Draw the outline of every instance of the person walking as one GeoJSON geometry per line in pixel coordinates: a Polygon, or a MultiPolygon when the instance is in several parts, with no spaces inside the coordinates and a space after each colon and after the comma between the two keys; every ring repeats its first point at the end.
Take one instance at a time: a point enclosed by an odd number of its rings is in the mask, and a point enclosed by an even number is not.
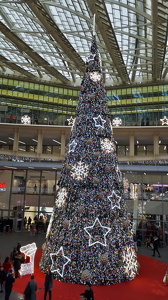
{"type": "Polygon", "coordinates": [[[13,284],[15,280],[15,277],[11,274],[13,274],[12,268],[7,274],[5,280],[5,300],[9,300],[10,295],[12,290],[13,284]]]}
{"type": "Polygon", "coordinates": [[[46,300],[47,296],[47,292],[49,295],[49,300],[51,300],[52,295],[53,279],[53,275],[49,269],[45,277],[44,288],[45,288],[44,295],[44,300],[46,300]]]}
{"type": "Polygon", "coordinates": [[[20,253],[16,250],[14,257],[13,264],[13,265],[15,272],[15,278],[18,278],[19,276],[19,271],[21,267],[21,259],[22,257],[20,253]]]}
{"type": "Polygon", "coordinates": [[[36,298],[37,284],[34,280],[34,275],[31,275],[31,279],[27,284],[24,292],[25,298],[25,300],[36,300],[36,298]],[[28,294],[27,292],[26,294],[26,290],[29,290],[28,294]]]}
{"type": "Polygon", "coordinates": [[[157,236],[154,236],[153,241],[153,255],[151,256],[155,256],[155,250],[157,252],[159,257],[161,257],[160,253],[158,249],[158,246],[159,240],[157,236]]]}
{"type": "Polygon", "coordinates": [[[10,269],[11,271],[12,268],[12,264],[9,257],[6,257],[2,265],[3,267],[5,272],[8,273],[10,269]]]}
{"type": "Polygon", "coordinates": [[[5,272],[3,267],[1,264],[0,269],[0,293],[4,292],[3,291],[3,286],[6,276],[6,272],[5,272]]]}
{"type": "Polygon", "coordinates": [[[86,289],[84,293],[86,300],[94,300],[94,294],[92,289],[91,286],[90,282],[86,282],[86,289]]]}

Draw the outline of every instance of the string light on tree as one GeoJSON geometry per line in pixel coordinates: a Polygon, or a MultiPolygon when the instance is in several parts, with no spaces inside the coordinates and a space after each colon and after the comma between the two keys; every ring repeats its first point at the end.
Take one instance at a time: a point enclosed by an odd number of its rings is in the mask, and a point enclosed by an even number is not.
{"type": "Polygon", "coordinates": [[[73,165],[72,164],[71,170],[71,174],[72,178],[77,180],[81,180],[88,176],[89,168],[89,166],[83,162],[79,161],[77,164],[73,165]]]}
{"type": "Polygon", "coordinates": [[[102,225],[98,218],[96,218],[92,226],[85,227],[84,229],[87,233],[89,236],[89,246],[92,246],[97,243],[101,244],[103,246],[107,246],[106,242],[106,238],[107,234],[111,231],[111,228],[104,226],[102,226],[102,225]]]}
{"type": "Polygon", "coordinates": [[[24,124],[31,124],[31,117],[27,115],[25,115],[21,117],[21,123],[24,124]]]}
{"type": "Polygon", "coordinates": [[[106,122],[106,120],[105,120],[99,115],[100,116],[96,117],[93,118],[95,123],[95,127],[105,128],[104,127],[104,126],[106,122]]]}
{"type": "Polygon", "coordinates": [[[50,269],[52,273],[53,273],[57,272],[62,278],[64,274],[65,267],[71,260],[66,256],[64,255],[64,251],[62,246],[61,246],[57,253],[50,253],[51,261],[52,259],[52,264],[50,269]]]}
{"type": "Polygon", "coordinates": [[[162,127],[164,125],[168,125],[168,119],[165,115],[163,119],[160,119],[160,120],[162,124],[162,127]]]}
{"type": "Polygon", "coordinates": [[[122,119],[118,117],[114,118],[112,121],[112,125],[116,127],[118,127],[122,125],[122,119]]]}

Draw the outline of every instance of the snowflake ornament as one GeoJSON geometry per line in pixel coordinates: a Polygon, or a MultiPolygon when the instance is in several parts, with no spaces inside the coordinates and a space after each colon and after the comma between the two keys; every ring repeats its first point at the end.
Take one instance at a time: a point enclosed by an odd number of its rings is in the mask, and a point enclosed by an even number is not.
{"type": "Polygon", "coordinates": [[[162,127],[164,125],[168,125],[168,120],[166,116],[164,116],[164,118],[159,120],[162,122],[162,127]]]}
{"type": "Polygon", "coordinates": [[[103,139],[100,139],[100,141],[101,149],[106,153],[113,153],[115,150],[115,144],[107,138],[103,139]]]}
{"type": "Polygon", "coordinates": [[[96,117],[93,118],[95,123],[95,127],[97,127],[100,128],[98,127],[104,128],[104,126],[106,122],[106,120],[105,120],[99,115],[100,116],[96,117]]]}
{"type": "Polygon", "coordinates": [[[61,191],[58,191],[57,199],[56,199],[55,203],[57,207],[61,207],[65,204],[68,192],[67,194],[67,192],[66,188],[62,188],[62,189],[59,190],[61,191]]]}
{"type": "Polygon", "coordinates": [[[89,246],[91,246],[97,243],[101,244],[103,246],[107,246],[106,242],[106,238],[107,234],[111,231],[111,229],[110,227],[102,226],[102,225],[98,218],[96,218],[92,226],[85,227],[84,229],[89,236],[89,246]]]}
{"type": "Polygon", "coordinates": [[[50,256],[52,261],[51,272],[53,273],[57,272],[61,277],[63,277],[65,266],[71,261],[68,257],[64,255],[64,251],[62,245],[59,250],[57,251],[59,252],[54,253],[50,253],[50,256]]]}
{"type": "Polygon", "coordinates": [[[122,256],[123,261],[125,264],[125,270],[126,274],[127,274],[132,278],[134,278],[136,274],[138,265],[137,264],[136,255],[134,249],[131,249],[133,248],[127,246],[123,252],[123,258],[122,256]]]}
{"type": "Polygon", "coordinates": [[[117,117],[112,120],[112,125],[116,127],[118,127],[122,125],[122,119],[117,117]]]}
{"type": "Polygon", "coordinates": [[[25,115],[21,117],[21,123],[24,124],[31,124],[31,120],[30,116],[26,115],[25,115]]]}
{"type": "Polygon", "coordinates": [[[71,171],[71,176],[72,178],[77,180],[81,180],[88,176],[89,168],[89,166],[84,163],[80,161],[81,162],[78,162],[74,165],[72,166],[71,171]]]}

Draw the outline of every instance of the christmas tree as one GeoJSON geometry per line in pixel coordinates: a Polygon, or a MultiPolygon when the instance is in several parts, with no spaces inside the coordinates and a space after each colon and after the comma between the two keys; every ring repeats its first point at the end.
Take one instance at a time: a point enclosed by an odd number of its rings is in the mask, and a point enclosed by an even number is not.
{"type": "Polygon", "coordinates": [[[132,280],[137,274],[138,270],[138,266],[136,254],[134,246],[132,229],[131,224],[128,220],[122,182],[122,175],[119,169],[116,154],[116,144],[113,137],[111,121],[108,116],[108,108],[106,102],[104,86],[102,80],[101,65],[101,61],[95,37],[93,35],[91,47],[91,52],[86,63],[86,71],[82,81],[76,115],[73,123],[64,163],[58,185],[59,187],[56,194],[55,204],[48,228],[40,262],[40,268],[45,274],[49,268],[56,279],[67,282],[80,283],[84,283],[89,280],[94,285],[111,284],[132,280]]]}

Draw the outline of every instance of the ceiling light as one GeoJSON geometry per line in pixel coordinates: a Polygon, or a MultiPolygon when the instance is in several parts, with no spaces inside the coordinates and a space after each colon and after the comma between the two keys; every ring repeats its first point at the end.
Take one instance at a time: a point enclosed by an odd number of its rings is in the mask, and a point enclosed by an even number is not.
{"type": "Polygon", "coordinates": [[[27,144],[25,142],[19,141],[19,143],[23,144],[27,144]]]}
{"type": "Polygon", "coordinates": [[[53,140],[53,141],[61,145],[62,144],[54,139],[53,140]]]}
{"type": "Polygon", "coordinates": [[[18,169],[16,167],[8,166],[4,166],[4,168],[18,169]]]}
{"type": "Polygon", "coordinates": [[[0,140],[1,143],[7,144],[7,142],[0,140]]]}
{"type": "Polygon", "coordinates": [[[38,140],[34,139],[32,139],[33,141],[38,142],[38,140]]]}
{"type": "Polygon", "coordinates": [[[13,140],[14,140],[14,138],[8,137],[8,139],[13,140]]]}

